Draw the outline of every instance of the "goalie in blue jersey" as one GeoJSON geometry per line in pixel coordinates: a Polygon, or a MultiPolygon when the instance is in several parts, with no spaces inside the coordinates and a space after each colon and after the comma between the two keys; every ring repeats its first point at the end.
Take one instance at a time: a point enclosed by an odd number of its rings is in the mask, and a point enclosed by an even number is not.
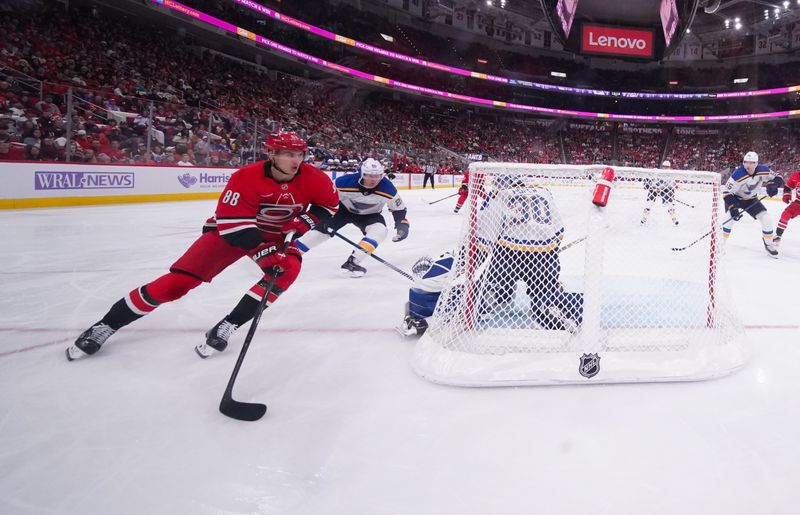
{"type": "Polygon", "coordinates": [[[564,232],[564,226],[551,194],[546,188],[525,185],[522,179],[509,176],[499,176],[494,188],[479,209],[477,235],[474,249],[479,263],[471,279],[451,277],[456,257],[451,253],[444,254],[435,259],[425,258],[418,261],[412,270],[417,283],[410,291],[405,320],[400,330],[405,336],[420,335],[428,328],[427,320],[433,313],[442,291],[449,288],[447,312],[460,309],[468,310],[468,306],[476,306],[479,321],[487,327],[507,326],[518,327],[522,324],[540,329],[577,331],[581,322],[583,297],[581,293],[563,291],[559,278],[561,270],[559,251],[564,232]],[[522,313],[515,302],[519,283],[524,284],[528,301],[522,313]],[[467,302],[461,302],[466,290],[474,297],[467,302]],[[474,287],[465,288],[466,281],[473,282],[474,287]]]}

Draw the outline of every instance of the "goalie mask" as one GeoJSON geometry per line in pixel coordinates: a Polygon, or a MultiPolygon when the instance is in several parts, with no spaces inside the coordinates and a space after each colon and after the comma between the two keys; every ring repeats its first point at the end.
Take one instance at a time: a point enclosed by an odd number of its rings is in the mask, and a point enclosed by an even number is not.
{"type": "Polygon", "coordinates": [[[440,292],[448,284],[454,263],[455,258],[453,254],[449,252],[445,252],[436,258],[426,257],[420,258],[412,267],[412,273],[414,277],[416,286],[421,289],[428,292],[440,292]]]}
{"type": "Polygon", "coordinates": [[[518,175],[510,174],[512,175],[501,175],[497,176],[494,182],[494,189],[498,191],[506,189],[521,188],[525,187],[525,183],[522,177],[518,175]]]}

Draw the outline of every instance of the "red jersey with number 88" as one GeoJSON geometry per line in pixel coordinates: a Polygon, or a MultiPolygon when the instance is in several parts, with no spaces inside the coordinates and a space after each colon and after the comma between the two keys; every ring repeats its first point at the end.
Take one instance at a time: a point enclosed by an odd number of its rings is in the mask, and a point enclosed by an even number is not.
{"type": "Polygon", "coordinates": [[[273,180],[269,173],[272,162],[262,161],[245,166],[234,172],[219,199],[215,215],[217,228],[221,236],[231,235],[237,232],[255,228],[260,229],[265,241],[279,241],[284,238],[279,229],[286,222],[298,215],[306,212],[310,205],[315,205],[327,210],[332,216],[338,210],[339,198],[332,181],[326,174],[314,166],[305,163],[301,164],[298,172],[292,180],[284,183],[273,180]]]}

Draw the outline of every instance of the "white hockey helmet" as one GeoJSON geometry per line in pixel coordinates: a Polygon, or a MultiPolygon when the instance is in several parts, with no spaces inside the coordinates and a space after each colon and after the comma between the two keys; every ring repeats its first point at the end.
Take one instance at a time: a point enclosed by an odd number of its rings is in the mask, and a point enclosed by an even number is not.
{"type": "Polygon", "coordinates": [[[662,168],[671,168],[672,166],[670,161],[668,160],[664,160],[661,165],[662,168]]]}
{"type": "Polygon", "coordinates": [[[507,189],[520,188],[525,187],[524,179],[521,175],[515,174],[503,174],[496,176],[493,185],[494,189],[499,190],[507,189]]]}
{"type": "Polygon", "coordinates": [[[383,176],[385,171],[385,167],[381,163],[375,159],[371,158],[366,158],[361,164],[359,168],[360,173],[362,178],[367,175],[372,176],[383,176]]]}
{"type": "Polygon", "coordinates": [[[744,155],[743,162],[749,162],[758,163],[759,161],[759,157],[757,153],[753,151],[749,151],[744,155]]]}

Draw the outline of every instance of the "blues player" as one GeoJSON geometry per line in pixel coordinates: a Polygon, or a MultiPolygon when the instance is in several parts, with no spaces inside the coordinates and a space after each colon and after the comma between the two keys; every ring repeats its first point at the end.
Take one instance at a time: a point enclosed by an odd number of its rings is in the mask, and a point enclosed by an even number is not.
{"type": "Polygon", "coordinates": [[[758,164],[759,157],[756,152],[750,151],[745,154],[742,165],[735,169],[728,180],[723,186],[723,195],[726,211],[730,214],[730,218],[723,223],[723,237],[729,238],[733,224],[741,218],[745,212],[762,224],[762,239],[765,249],[771,257],[777,258],[778,252],[777,247],[773,241],[773,224],[767,210],[758,197],[761,188],[765,186],[768,196],[775,196],[784,184],[783,179],[770,170],[768,166],[758,164]]]}
{"type": "Polygon", "coordinates": [[[344,273],[351,277],[361,277],[368,271],[360,263],[382,243],[387,235],[386,223],[382,214],[385,205],[392,214],[396,233],[391,241],[396,242],[404,240],[409,235],[409,223],[406,219],[407,210],[395,187],[389,179],[384,176],[384,166],[378,161],[372,158],[368,158],[361,163],[358,173],[343,175],[334,181],[340,200],[339,210],[335,216],[297,240],[296,245],[304,253],[332,237],[328,230],[337,230],[348,224],[353,224],[361,230],[363,236],[358,244],[362,250],[355,250],[341,267],[344,273]]]}
{"type": "Polygon", "coordinates": [[[478,219],[484,222],[478,226],[477,243],[486,247],[489,261],[484,279],[484,293],[479,302],[479,314],[491,314],[508,305],[513,299],[517,281],[526,283],[528,296],[535,300],[558,290],[560,270],[559,247],[564,235],[564,225],[551,193],[545,188],[525,186],[521,180],[512,176],[498,176],[494,191],[485,201],[478,219]]]}
{"type": "MultiPolygon", "coordinates": [[[[645,179],[643,185],[647,193],[646,203],[640,223],[645,224],[657,199],[661,199],[662,203],[666,207],[674,225],[678,225],[674,203],[676,184],[675,179],[664,177],[657,177],[645,179]]],[[[671,161],[665,160],[660,167],[667,170],[672,170],[671,161]]]]}

